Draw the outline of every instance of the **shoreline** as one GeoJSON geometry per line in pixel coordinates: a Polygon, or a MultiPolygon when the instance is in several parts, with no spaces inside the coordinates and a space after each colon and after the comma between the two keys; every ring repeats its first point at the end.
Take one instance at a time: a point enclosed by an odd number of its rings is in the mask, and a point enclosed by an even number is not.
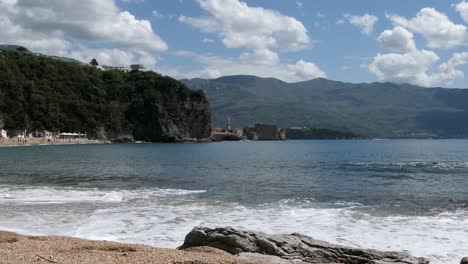
{"type": "Polygon", "coordinates": [[[59,145],[74,145],[97,144],[105,144],[111,142],[99,140],[81,139],[56,139],[34,138],[27,138],[23,139],[13,138],[9,138],[7,139],[0,139],[0,147],[7,147],[30,146],[36,146],[59,145]]]}
{"type": "Polygon", "coordinates": [[[152,247],[147,245],[139,244],[131,244],[106,241],[89,240],[77,238],[61,236],[27,236],[5,231],[0,231],[0,264],[23,263],[21,264],[38,263],[83,264],[92,264],[96,263],[109,264],[140,263],[158,263],[191,264],[195,263],[204,264],[262,264],[267,263],[262,261],[244,259],[230,254],[224,251],[210,247],[200,247],[183,250],[152,247]]]}
{"type": "Polygon", "coordinates": [[[167,248],[155,247],[143,244],[125,243],[102,240],[91,240],[66,236],[28,236],[6,231],[0,231],[0,264],[25,263],[32,263],[89,264],[93,263],[114,264],[139,263],[208,264],[261,264],[274,263],[278,264],[307,263],[374,263],[389,264],[393,263],[426,264],[431,263],[429,259],[410,255],[404,251],[382,251],[342,246],[315,239],[296,233],[281,235],[272,235],[260,232],[237,230],[230,227],[218,228],[197,227],[193,228],[185,237],[183,244],[176,248],[167,248]]]}

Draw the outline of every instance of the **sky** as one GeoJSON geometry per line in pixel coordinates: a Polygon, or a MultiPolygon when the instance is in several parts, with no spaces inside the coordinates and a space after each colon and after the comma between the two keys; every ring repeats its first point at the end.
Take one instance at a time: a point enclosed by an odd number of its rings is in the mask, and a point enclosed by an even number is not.
{"type": "Polygon", "coordinates": [[[15,44],[22,45],[35,52],[74,58],[88,63],[94,57],[101,65],[124,66],[134,63],[144,64],[147,68],[175,78],[215,78],[226,75],[246,74],[264,77],[273,77],[289,82],[296,82],[322,77],[343,82],[386,82],[409,83],[429,87],[440,86],[445,87],[468,88],[468,82],[464,74],[468,72],[468,0],[307,0],[100,0],[0,0],[0,44],[15,44]]]}

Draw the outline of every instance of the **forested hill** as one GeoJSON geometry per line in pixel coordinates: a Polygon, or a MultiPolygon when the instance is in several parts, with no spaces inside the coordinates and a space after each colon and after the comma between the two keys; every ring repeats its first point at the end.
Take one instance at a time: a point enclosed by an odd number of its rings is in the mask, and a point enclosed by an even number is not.
{"type": "Polygon", "coordinates": [[[78,64],[22,52],[0,51],[0,117],[6,129],[46,130],[57,132],[86,132],[92,137],[112,140],[121,137],[133,136],[135,140],[160,141],[176,141],[191,138],[200,138],[209,137],[211,132],[211,122],[208,101],[202,91],[192,91],[179,82],[169,77],[165,77],[153,72],[141,72],[103,71],[92,66],[78,64]]]}
{"type": "Polygon", "coordinates": [[[455,138],[468,138],[468,89],[427,88],[406,84],[384,83],[356,84],[339,82],[321,78],[297,83],[288,83],[272,78],[262,78],[254,76],[227,76],[216,79],[201,79],[181,80],[189,87],[193,89],[201,89],[205,91],[210,102],[214,124],[219,127],[225,123],[226,116],[230,116],[234,126],[246,126],[255,123],[271,123],[286,127],[310,127],[331,129],[351,132],[359,135],[375,137],[396,138],[426,138],[430,137],[455,138]]]}

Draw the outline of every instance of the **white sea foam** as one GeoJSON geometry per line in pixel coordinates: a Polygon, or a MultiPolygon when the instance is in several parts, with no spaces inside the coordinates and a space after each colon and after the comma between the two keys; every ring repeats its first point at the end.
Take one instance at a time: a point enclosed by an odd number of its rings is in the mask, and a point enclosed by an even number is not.
{"type": "Polygon", "coordinates": [[[439,161],[435,162],[423,161],[397,161],[395,162],[355,162],[345,163],[345,165],[368,167],[372,167],[397,168],[419,168],[438,169],[442,170],[453,169],[459,169],[468,168],[468,161],[439,161]]]}
{"type": "Polygon", "coordinates": [[[440,264],[455,263],[467,254],[465,241],[468,236],[468,211],[447,212],[434,216],[394,216],[380,217],[364,213],[359,204],[340,202],[340,208],[325,208],[316,204],[314,200],[296,201],[286,200],[254,207],[219,202],[215,203],[200,199],[195,194],[203,191],[152,189],[128,191],[113,191],[73,189],[35,188],[18,189],[10,187],[0,189],[0,228],[21,233],[53,235],[65,235],[93,239],[100,239],[147,244],[162,247],[174,247],[179,246],[190,229],[197,225],[212,226],[229,226],[272,233],[287,233],[298,232],[329,242],[365,248],[372,248],[380,250],[407,250],[413,255],[430,257],[432,263],[440,264]]]}
{"type": "Polygon", "coordinates": [[[0,203],[28,203],[32,204],[49,203],[69,203],[92,202],[103,202],[116,203],[123,202],[135,199],[145,199],[161,197],[187,195],[201,193],[205,192],[205,190],[192,190],[170,189],[158,189],[120,190],[84,189],[70,188],[31,187],[27,188],[15,186],[6,187],[0,188],[0,203]]]}

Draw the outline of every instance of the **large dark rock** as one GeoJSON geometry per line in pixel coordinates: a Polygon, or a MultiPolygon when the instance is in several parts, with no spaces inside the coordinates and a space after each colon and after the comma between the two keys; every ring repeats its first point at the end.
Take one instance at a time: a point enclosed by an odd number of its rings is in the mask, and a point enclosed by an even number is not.
{"type": "Polygon", "coordinates": [[[464,257],[461,261],[460,264],[468,264],[468,257],[464,257]]]}
{"type": "Polygon", "coordinates": [[[195,227],[185,238],[184,244],[179,249],[184,249],[201,246],[207,246],[217,248],[228,252],[232,254],[245,255],[245,253],[259,253],[265,255],[275,256],[287,261],[289,261],[284,263],[332,263],[355,264],[426,264],[430,262],[423,258],[417,258],[405,253],[399,252],[385,252],[373,250],[366,250],[336,245],[314,239],[310,237],[296,233],[288,235],[270,235],[259,232],[243,231],[237,230],[229,227],[212,229],[203,227],[195,227]]]}
{"type": "Polygon", "coordinates": [[[150,104],[150,107],[146,109],[146,118],[143,118],[143,122],[137,120],[134,124],[133,135],[136,140],[167,142],[195,142],[199,139],[209,138],[211,135],[211,117],[209,104],[205,96],[202,94],[195,95],[194,91],[190,96],[178,97],[175,102],[174,98],[165,99],[159,102],[150,104]]]}
{"type": "Polygon", "coordinates": [[[134,143],[135,141],[133,137],[133,135],[129,134],[115,134],[117,135],[112,135],[114,136],[110,138],[110,141],[114,143],[134,143]]]}

